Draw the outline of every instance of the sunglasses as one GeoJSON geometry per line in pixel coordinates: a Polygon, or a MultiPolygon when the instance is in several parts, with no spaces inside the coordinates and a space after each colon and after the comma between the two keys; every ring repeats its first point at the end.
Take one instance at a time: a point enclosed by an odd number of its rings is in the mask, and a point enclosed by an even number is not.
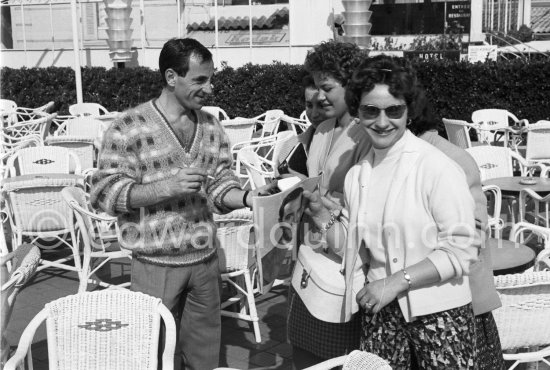
{"type": "Polygon", "coordinates": [[[394,105],[384,108],[380,108],[373,105],[363,105],[359,106],[359,112],[361,116],[366,119],[376,119],[380,115],[381,111],[384,111],[387,117],[391,119],[398,119],[402,117],[407,108],[408,107],[404,104],[400,105],[394,105]]]}

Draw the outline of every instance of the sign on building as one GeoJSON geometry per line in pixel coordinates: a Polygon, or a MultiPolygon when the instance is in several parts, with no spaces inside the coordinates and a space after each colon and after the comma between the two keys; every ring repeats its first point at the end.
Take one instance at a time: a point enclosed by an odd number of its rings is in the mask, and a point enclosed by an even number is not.
{"type": "Polygon", "coordinates": [[[431,50],[429,51],[403,51],[403,56],[408,59],[436,60],[448,59],[458,61],[460,60],[460,50],[443,50],[439,51],[435,50],[431,50]]]}
{"type": "Polygon", "coordinates": [[[497,61],[497,45],[468,45],[468,59],[471,63],[480,62],[484,62],[490,60],[497,61]]]}

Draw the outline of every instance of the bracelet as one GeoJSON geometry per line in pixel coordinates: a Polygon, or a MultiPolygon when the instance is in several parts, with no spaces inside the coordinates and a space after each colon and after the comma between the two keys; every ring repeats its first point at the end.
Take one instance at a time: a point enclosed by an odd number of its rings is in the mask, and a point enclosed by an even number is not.
{"type": "Polygon", "coordinates": [[[330,212],[330,216],[331,216],[328,222],[324,226],[321,230],[321,233],[326,234],[326,233],[334,224],[337,220],[337,216],[331,211],[330,212]]]}
{"type": "Polygon", "coordinates": [[[242,202],[244,207],[248,207],[247,203],[246,202],[247,197],[250,191],[248,190],[246,190],[243,195],[242,202]]]}
{"type": "Polygon", "coordinates": [[[411,277],[404,268],[402,270],[404,277],[408,284],[408,290],[411,289],[412,285],[412,282],[411,277]]]}

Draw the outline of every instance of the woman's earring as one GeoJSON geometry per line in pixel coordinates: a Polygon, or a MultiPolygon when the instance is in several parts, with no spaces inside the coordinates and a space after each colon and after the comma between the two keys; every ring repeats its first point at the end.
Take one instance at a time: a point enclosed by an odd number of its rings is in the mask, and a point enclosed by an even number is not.
{"type": "Polygon", "coordinates": [[[406,125],[407,126],[408,126],[412,123],[412,119],[408,118],[406,125]]]}

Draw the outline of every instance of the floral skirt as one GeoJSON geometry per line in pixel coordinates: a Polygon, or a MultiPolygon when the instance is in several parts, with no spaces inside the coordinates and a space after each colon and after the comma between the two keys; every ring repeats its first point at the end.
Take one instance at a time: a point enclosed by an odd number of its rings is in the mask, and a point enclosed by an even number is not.
{"type": "Polygon", "coordinates": [[[419,369],[476,369],[477,359],[476,335],[474,315],[470,304],[445,311],[418,317],[411,322],[406,322],[401,312],[399,305],[396,300],[385,307],[377,314],[369,312],[364,312],[362,324],[363,330],[361,341],[361,350],[371,352],[388,361],[394,370],[403,369],[411,369],[412,358],[415,358],[419,369]]]}

